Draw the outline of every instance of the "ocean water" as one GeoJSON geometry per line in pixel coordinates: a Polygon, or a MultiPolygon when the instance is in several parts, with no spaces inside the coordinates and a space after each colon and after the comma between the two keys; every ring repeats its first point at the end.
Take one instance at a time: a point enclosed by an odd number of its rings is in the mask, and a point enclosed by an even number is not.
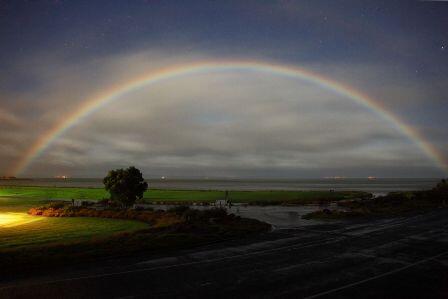
{"type": "MultiPolygon", "coordinates": [[[[150,188],[161,189],[211,190],[316,190],[351,190],[371,192],[377,194],[381,194],[393,191],[399,191],[422,190],[431,188],[440,180],[431,178],[419,179],[385,179],[379,178],[374,180],[362,179],[291,179],[283,180],[261,179],[155,179],[147,180],[150,188]]],[[[45,186],[68,187],[103,187],[102,179],[32,179],[10,180],[0,180],[0,186],[45,186]]]]}

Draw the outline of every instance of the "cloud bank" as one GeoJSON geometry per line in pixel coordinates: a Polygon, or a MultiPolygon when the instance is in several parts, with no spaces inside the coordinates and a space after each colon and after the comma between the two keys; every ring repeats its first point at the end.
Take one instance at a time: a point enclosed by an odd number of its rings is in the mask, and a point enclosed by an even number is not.
{"type": "MultiPolygon", "coordinates": [[[[142,168],[147,176],[222,177],[311,177],[334,176],[416,176],[415,171],[426,176],[437,176],[441,174],[433,164],[413,143],[375,113],[348,99],[299,80],[251,72],[233,72],[201,74],[170,80],[132,92],[87,118],[64,135],[30,166],[25,175],[32,176],[52,176],[60,174],[89,177],[101,176],[110,168],[132,165],[142,168]]],[[[54,60],[54,55],[38,57],[39,63],[28,61],[28,75],[37,81],[27,90],[8,95],[15,100],[9,104],[14,113],[0,113],[3,128],[1,138],[0,154],[3,158],[0,167],[6,168],[24,152],[30,144],[84,101],[112,85],[123,82],[166,65],[209,59],[214,56],[198,53],[173,57],[161,51],[150,50],[141,52],[103,57],[75,64],[54,60]]],[[[311,64],[302,66],[355,85],[363,85],[364,90],[375,90],[376,84],[369,84],[375,76],[389,82],[381,68],[367,65],[325,64],[311,64]]],[[[400,93],[411,99],[419,94],[419,85],[410,90],[407,85],[400,93]]],[[[399,104],[400,98],[385,103],[392,107],[399,104]]],[[[390,89],[396,94],[398,88],[395,84],[390,89]]]]}

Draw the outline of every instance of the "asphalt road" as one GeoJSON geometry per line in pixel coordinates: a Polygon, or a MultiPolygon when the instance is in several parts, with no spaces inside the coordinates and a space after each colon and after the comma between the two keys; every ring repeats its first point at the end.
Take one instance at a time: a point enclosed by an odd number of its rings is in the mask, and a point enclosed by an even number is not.
{"type": "Polygon", "coordinates": [[[176,256],[168,256],[156,259],[120,260],[104,265],[69,271],[46,277],[36,277],[0,284],[0,298],[202,298],[373,298],[448,298],[448,210],[443,210],[423,215],[364,223],[355,223],[333,226],[326,225],[277,231],[258,238],[250,244],[239,241],[229,242],[225,245],[217,245],[186,252],[176,256]]]}

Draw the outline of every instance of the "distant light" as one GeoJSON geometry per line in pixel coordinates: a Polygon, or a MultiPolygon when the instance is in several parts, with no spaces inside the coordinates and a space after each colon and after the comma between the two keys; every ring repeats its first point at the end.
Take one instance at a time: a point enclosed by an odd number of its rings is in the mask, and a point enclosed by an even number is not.
{"type": "Polygon", "coordinates": [[[164,176],[162,176],[161,179],[163,180],[167,177],[164,176]]]}
{"type": "Polygon", "coordinates": [[[325,179],[329,179],[338,180],[343,180],[347,178],[344,176],[327,176],[323,178],[325,179]]]}

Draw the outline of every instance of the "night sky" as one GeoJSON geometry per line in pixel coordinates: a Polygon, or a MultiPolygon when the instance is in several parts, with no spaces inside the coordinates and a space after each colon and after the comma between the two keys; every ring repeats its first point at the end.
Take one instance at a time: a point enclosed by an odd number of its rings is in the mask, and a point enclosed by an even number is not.
{"type": "Polygon", "coordinates": [[[440,1],[94,1],[0,1],[0,175],[16,175],[13,170],[34,144],[85,102],[106,90],[162,68],[206,61],[253,61],[302,68],[366,94],[408,128],[421,136],[439,158],[438,162],[417,145],[415,140],[373,110],[339,94],[306,81],[268,73],[239,70],[214,71],[175,78],[133,91],[85,118],[59,137],[18,175],[37,177],[64,175],[75,177],[102,177],[108,169],[133,165],[142,169],[146,177],[225,177],[308,178],[337,176],[358,177],[440,177],[446,174],[448,155],[448,2],[440,1]]]}

